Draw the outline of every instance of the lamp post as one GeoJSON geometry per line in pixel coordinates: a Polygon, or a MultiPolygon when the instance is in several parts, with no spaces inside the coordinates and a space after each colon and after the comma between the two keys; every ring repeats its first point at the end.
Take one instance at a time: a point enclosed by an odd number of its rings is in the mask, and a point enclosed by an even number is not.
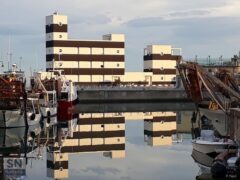
{"type": "Polygon", "coordinates": [[[198,56],[196,54],[195,57],[195,61],[197,64],[198,58],[197,60],[198,56]]]}
{"type": "Polygon", "coordinates": [[[4,66],[3,61],[0,61],[2,64],[1,63],[1,68],[5,67],[4,66]]]}
{"type": "Polygon", "coordinates": [[[223,58],[222,54],[219,58],[219,61],[220,65],[223,65],[223,58]]]}

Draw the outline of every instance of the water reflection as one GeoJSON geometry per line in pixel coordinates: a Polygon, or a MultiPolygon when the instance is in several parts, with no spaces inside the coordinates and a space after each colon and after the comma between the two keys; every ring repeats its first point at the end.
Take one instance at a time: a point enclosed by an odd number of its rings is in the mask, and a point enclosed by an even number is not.
{"type": "MultiPolygon", "coordinates": [[[[190,151],[183,149],[186,148],[191,149],[191,145],[189,142],[191,130],[191,125],[190,120],[191,112],[166,112],[156,111],[154,112],[119,112],[97,113],[83,113],[79,114],[78,118],[64,123],[55,124],[50,121],[46,121],[34,129],[2,129],[1,134],[1,146],[0,150],[2,159],[1,163],[2,177],[7,176],[3,167],[3,158],[10,157],[22,157],[26,159],[26,173],[28,178],[32,180],[34,171],[29,169],[36,167],[36,169],[45,169],[46,173],[42,172],[34,172],[42,179],[46,178],[59,179],[65,178],[76,179],[82,174],[86,174],[86,169],[92,169],[89,167],[75,172],[73,167],[84,167],[83,161],[77,161],[70,157],[83,157],[87,154],[87,163],[92,162],[92,165],[97,164],[96,160],[90,157],[95,157],[94,154],[102,154],[102,158],[121,159],[125,161],[114,161],[111,166],[120,168],[117,172],[121,169],[123,162],[128,162],[128,164],[142,160],[146,162],[137,167],[141,169],[145,164],[152,162],[148,161],[162,153],[168,153],[173,155],[182,152],[186,153],[168,162],[163,161],[168,155],[160,155],[162,158],[152,164],[159,166],[162,162],[164,170],[164,164],[178,165],[180,161],[179,158],[188,157],[186,167],[184,166],[181,168],[187,168],[191,162],[190,155],[190,151]],[[134,146],[131,141],[131,134],[139,134],[142,147],[134,146]],[[156,148],[156,150],[163,147],[163,151],[161,153],[153,150],[152,152],[147,149],[147,146],[161,146],[156,148]],[[184,146],[177,146],[173,148],[172,145],[177,143],[184,143],[184,146]],[[149,155],[137,155],[139,150],[149,155]],[[131,160],[136,155],[137,160],[131,160]],[[3,150],[8,148],[6,154],[3,150]],[[128,126],[131,128],[126,132],[128,126]],[[150,155],[155,153],[154,157],[150,155]],[[133,121],[134,125],[130,125],[133,121]]],[[[151,172],[156,170],[155,174],[149,179],[158,179],[157,173],[159,169],[152,168],[151,172]]],[[[165,179],[171,179],[178,176],[177,174],[174,176],[165,172],[165,179]]],[[[193,177],[195,172],[189,172],[188,177],[193,177]]],[[[127,172],[124,177],[123,173],[117,180],[129,175],[127,172]]],[[[15,173],[11,177],[17,178],[19,175],[15,173]]],[[[105,167],[103,159],[101,167],[105,167]]],[[[179,179],[187,179],[185,175],[179,179]]],[[[102,179],[99,176],[92,179],[102,179]]],[[[130,179],[134,178],[129,173],[130,179]]],[[[21,178],[26,177],[21,174],[21,178]]]]}
{"type": "Polygon", "coordinates": [[[47,176],[55,179],[62,178],[68,178],[69,174],[68,167],[70,154],[79,154],[91,152],[103,152],[104,157],[117,158],[125,158],[125,119],[122,115],[112,117],[108,115],[104,114],[80,114],[79,119],[76,124],[70,124],[72,125],[67,127],[73,129],[73,133],[69,134],[65,129],[66,127],[58,129],[58,134],[60,142],[54,144],[54,146],[49,146],[49,149],[47,153],[47,176]]]}
{"type": "Polygon", "coordinates": [[[0,129],[0,179],[21,179],[25,177],[26,173],[26,169],[25,164],[27,164],[29,158],[29,153],[33,152],[37,147],[35,145],[35,140],[36,136],[38,136],[40,132],[40,125],[36,126],[34,126],[28,129],[24,128],[26,127],[16,128],[4,129],[0,129]]]}
{"type": "Polygon", "coordinates": [[[145,143],[146,141],[148,145],[153,146],[168,145],[172,145],[173,139],[173,135],[176,135],[176,113],[170,112],[166,112],[158,115],[153,116],[151,115],[147,117],[144,120],[144,127],[145,143]]]}

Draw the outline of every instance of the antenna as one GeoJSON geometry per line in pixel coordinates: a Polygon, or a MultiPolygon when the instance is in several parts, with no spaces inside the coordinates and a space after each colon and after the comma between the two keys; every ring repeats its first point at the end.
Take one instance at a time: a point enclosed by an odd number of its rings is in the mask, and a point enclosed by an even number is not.
{"type": "Polygon", "coordinates": [[[21,55],[19,58],[19,69],[21,72],[21,67],[22,57],[21,55]]]}
{"type": "Polygon", "coordinates": [[[38,71],[39,67],[38,60],[38,56],[37,52],[35,52],[35,56],[36,64],[36,71],[38,71]]]}
{"type": "Polygon", "coordinates": [[[8,70],[10,70],[9,67],[9,63],[11,66],[12,62],[12,58],[11,47],[11,43],[10,34],[9,36],[8,49],[8,70]]]}

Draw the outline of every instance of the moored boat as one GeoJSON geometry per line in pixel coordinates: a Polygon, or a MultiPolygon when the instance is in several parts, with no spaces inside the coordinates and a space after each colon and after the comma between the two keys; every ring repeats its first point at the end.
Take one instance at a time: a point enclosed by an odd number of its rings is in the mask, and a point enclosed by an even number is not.
{"type": "Polygon", "coordinates": [[[214,135],[214,131],[212,130],[201,130],[201,136],[198,138],[192,141],[193,149],[198,152],[211,155],[211,154],[216,156],[218,154],[223,150],[228,148],[230,145],[234,145],[235,144],[232,140],[225,138],[216,138],[214,135]]]}

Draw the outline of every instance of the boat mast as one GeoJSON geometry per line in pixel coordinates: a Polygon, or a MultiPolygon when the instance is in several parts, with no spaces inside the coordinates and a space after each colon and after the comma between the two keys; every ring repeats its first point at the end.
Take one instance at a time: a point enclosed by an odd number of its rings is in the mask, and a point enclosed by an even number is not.
{"type": "Polygon", "coordinates": [[[9,35],[8,49],[8,70],[10,70],[10,67],[12,63],[12,59],[11,46],[11,40],[9,35]]]}

